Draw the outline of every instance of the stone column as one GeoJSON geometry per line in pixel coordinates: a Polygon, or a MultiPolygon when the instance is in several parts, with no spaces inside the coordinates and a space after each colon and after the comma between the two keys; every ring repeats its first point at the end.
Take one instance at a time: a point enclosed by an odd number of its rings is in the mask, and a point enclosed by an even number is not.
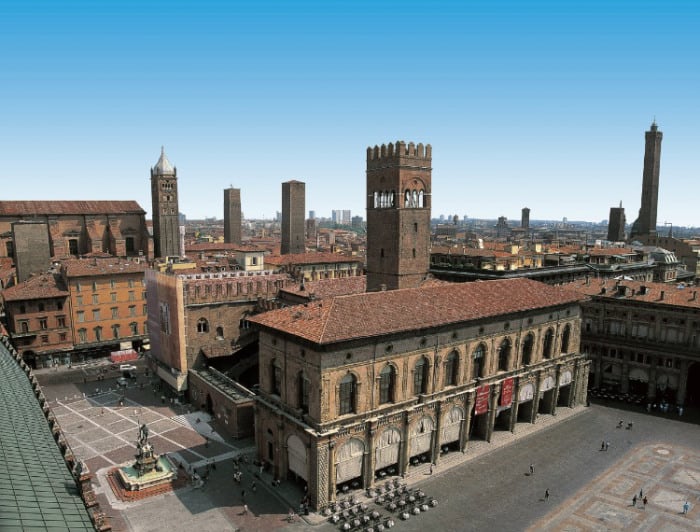
{"type": "Polygon", "coordinates": [[[515,431],[517,421],[519,404],[520,384],[521,380],[519,376],[516,380],[516,384],[514,385],[513,398],[511,405],[511,414],[510,425],[509,429],[513,434],[515,431]]]}
{"type": "Polygon", "coordinates": [[[630,369],[629,364],[629,358],[630,354],[629,351],[626,351],[623,360],[622,365],[621,376],[620,389],[621,393],[628,393],[629,389],[629,373],[630,369]]]}
{"type": "Polygon", "coordinates": [[[600,388],[602,383],[602,355],[598,352],[593,362],[595,365],[594,385],[596,388],[600,388]]]}
{"type": "Polygon", "coordinates": [[[465,453],[468,441],[471,419],[471,414],[474,407],[475,395],[475,391],[469,391],[466,396],[464,421],[462,423],[459,447],[461,452],[465,453]]]}
{"type": "Polygon", "coordinates": [[[431,463],[437,464],[439,460],[440,454],[440,439],[442,423],[443,401],[439,401],[435,410],[436,416],[435,434],[432,442],[431,457],[431,463]]]}
{"type": "Polygon", "coordinates": [[[501,384],[493,384],[490,389],[489,406],[489,410],[487,413],[488,418],[486,434],[486,441],[491,442],[491,437],[494,429],[497,410],[498,404],[498,398],[500,394],[501,384]]]}
{"type": "Polygon", "coordinates": [[[365,469],[363,477],[363,488],[367,489],[374,485],[375,455],[374,448],[375,450],[375,439],[377,431],[377,419],[368,420],[368,428],[366,438],[367,442],[365,446],[365,458],[364,465],[365,469]]]}
{"type": "Polygon", "coordinates": [[[552,401],[551,405],[550,410],[551,415],[556,415],[556,410],[558,401],[559,391],[559,386],[562,367],[561,365],[557,365],[556,370],[556,376],[555,380],[554,389],[552,393],[552,401]]]}
{"type": "Polygon", "coordinates": [[[532,400],[532,404],[531,423],[535,423],[537,419],[539,407],[540,397],[541,375],[541,370],[537,370],[539,371],[534,372],[535,378],[535,386],[534,395],[532,400]]]}
{"type": "Polygon", "coordinates": [[[330,501],[336,501],[336,463],[335,465],[336,443],[334,436],[333,439],[329,442],[328,451],[328,469],[329,473],[328,478],[328,492],[330,497],[330,501]]]}
{"type": "Polygon", "coordinates": [[[687,390],[688,370],[689,365],[688,360],[682,359],[681,364],[679,375],[677,395],[676,403],[681,406],[685,404],[687,390]]]}
{"type": "Polygon", "coordinates": [[[408,452],[409,450],[409,441],[410,435],[409,431],[411,418],[409,412],[405,411],[403,417],[402,438],[400,452],[400,460],[399,467],[401,476],[404,477],[407,471],[409,460],[408,452]]]}
{"type": "Polygon", "coordinates": [[[653,403],[655,399],[656,393],[657,364],[657,356],[650,356],[649,380],[648,384],[647,397],[648,402],[653,403]]]}

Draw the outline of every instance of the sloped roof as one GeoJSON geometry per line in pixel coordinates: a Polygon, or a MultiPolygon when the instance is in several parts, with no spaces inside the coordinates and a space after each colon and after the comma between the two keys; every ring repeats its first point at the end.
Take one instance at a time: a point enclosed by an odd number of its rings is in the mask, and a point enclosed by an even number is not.
{"type": "Polygon", "coordinates": [[[67,277],[78,277],[102,275],[115,275],[144,272],[149,267],[144,260],[139,262],[126,260],[119,258],[93,258],[89,259],[70,259],[62,261],[62,266],[67,277]]]}
{"type": "Polygon", "coordinates": [[[34,216],[88,214],[146,214],[136,201],[110,201],[88,200],[84,201],[74,200],[66,201],[62,200],[52,201],[0,201],[0,216],[30,217],[34,216]]]}
{"type": "Polygon", "coordinates": [[[348,263],[360,263],[363,261],[356,257],[342,255],[335,253],[301,253],[297,254],[273,255],[265,256],[265,263],[271,265],[303,264],[348,263]]]}
{"type": "Polygon", "coordinates": [[[577,302],[585,298],[574,291],[522,278],[514,279],[465,283],[445,284],[416,288],[342,296],[308,303],[302,307],[296,306],[268,312],[249,318],[251,322],[319,344],[326,344],[360,338],[373,337],[464,322],[519,312],[528,311],[577,302]]]}
{"type": "Polygon", "coordinates": [[[51,273],[43,273],[45,274],[35,275],[30,277],[24,281],[8,288],[2,291],[2,296],[5,301],[16,301],[36,299],[42,299],[62,297],[67,297],[69,293],[59,275],[51,273]]]}
{"type": "Polygon", "coordinates": [[[55,441],[27,376],[17,363],[5,345],[0,342],[0,457],[0,530],[54,530],[95,531],[87,510],[79,494],[77,486],[55,441]]]}

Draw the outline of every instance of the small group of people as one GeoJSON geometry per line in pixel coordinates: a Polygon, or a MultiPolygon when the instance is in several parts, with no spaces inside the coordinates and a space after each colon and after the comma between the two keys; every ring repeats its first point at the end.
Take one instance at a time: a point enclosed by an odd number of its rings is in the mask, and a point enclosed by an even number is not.
{"type": "Polygon", "coordinates": [[[635,507],[638,501],[641,501],[643,505],[643,508],[646,509],[646,506],[648,502],[648,500],[646,496],[642,496],[642,492],[640,489],[640,495],[638,498],[636,494],[635,494],[632,499],[632,506],[635,507]]]}
{"type": "MultiPolygon", "coordinates": [[[[617,425],[617,428],[622,428],[624,424],[624,421],[620,419],[617,425]]],[[[631,430],[633,426],[633,422],[631,421],[627,423],[627,427],[625,427],[629,430],[631,430]]]]}
{"type": "Polygon", "coordinates": [[[601,447],[600,450],[603,451],[608,451],[610,444],[610,442],[605,440],[604,439],[601,443],[601,447]]]}

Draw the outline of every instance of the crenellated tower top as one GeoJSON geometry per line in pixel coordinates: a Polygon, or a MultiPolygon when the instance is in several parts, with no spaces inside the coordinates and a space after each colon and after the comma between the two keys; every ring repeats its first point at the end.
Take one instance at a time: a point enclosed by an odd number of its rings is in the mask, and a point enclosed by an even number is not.
{"type": "Polygon", "coordinates": [[[432,150],[430,144],[423,145],[422,143],[414,144],[413,142],[407,143],[402,141],[367,148],[367,170],[384,167],[388,165],[412,166],[417,167],[430,167],[431,163],[432,150]]]}

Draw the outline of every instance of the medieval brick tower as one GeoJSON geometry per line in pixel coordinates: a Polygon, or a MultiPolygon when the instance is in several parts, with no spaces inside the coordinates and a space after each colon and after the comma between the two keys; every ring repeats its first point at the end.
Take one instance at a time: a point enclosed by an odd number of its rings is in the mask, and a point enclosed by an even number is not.
{"type": "Polygon", "coordinates": [[[171,165],[162,148],[159,160],[151,170],[151,184],[153,232],[155,257],[180,256],[179,216],[176,168],[171,165]]]}
{"type": "Polygon", "coordinates": [[[660,168],[660,161],[661,143],[663,135],[655,121],[651,124],[650,130],[645,133],[645,149],[641,205],[638,218],[633,223],[630,234],[630,239],[640,236],[647,235],[655,236],[656,232],[658,195],[660,168]]]}
{"type": "Polygon", "coordinates": [[[626,220],[625,211],[621,201],[619,207],[611,207],[610,209],[607,240],[614,242],[622,242],[625,238],[625,230],[626,220]]]}
{"type": "Polygon", "coordinates": [[[401,142],[367,148],[367,291],[415,287],[426,277],[429,267],[430,220],[431,212],[431,146],[401,142]]]}
{"type": "Polygon", "coordinates": [[[282,183],[282,209],[281,232],[281,254],[294,254],[305,253],[306,249],[305,244],[305,183],[299,181],[294,180],[282,183]]]}
{"type": "Polygon", "coordinates": [[[224,243],[241,244],[242,239],[241,228],[242,218],[240,189],[232,188],[232,187],[224,190],[224,243]]]}

